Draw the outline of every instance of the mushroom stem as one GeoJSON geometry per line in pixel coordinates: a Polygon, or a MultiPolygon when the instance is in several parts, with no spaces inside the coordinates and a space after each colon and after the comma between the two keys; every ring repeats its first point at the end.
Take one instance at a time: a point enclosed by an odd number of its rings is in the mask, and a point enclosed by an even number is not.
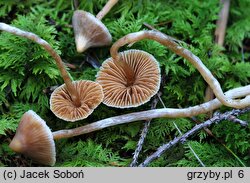
{"type": "MultiPolygon", "coordinates": [[[[51,131],[44,120],[34,112],[31,110],[25,113],[21,119],[17,129],[16,134],[9,145],[10,148],[27,156],[36,161],[46,165],[54,165],[55,161],[55,147],[54,140],[71,137],[84,134],[103,129],[108,127],[132,122],[142,120],[146,120],[156,118],[167,117],[171,118],[182,117],[189,117],[208,112],[209,111],[214,110],[222,105],[218,99],[214,99],[206,103],[187,108],[181,109],[167,108],[150,110],[146,111],[132,113],[113,117],[104,119],[84,126],[73,129],[66,130],[62,130],[51,132],[51,131]]],[[[236,88],[228,91],[224,94],[229,98],[237,98],[249,95],[250,91],[250,86],[246,86],[244,87],[236,88]]]]}
{"type": "Polygon", "coordinates": [[[110,10],[118,1],[119,0],[108,0],[108,1],[104,7],[102,9],[96,16],[97,19],[101,20],[110,10]]]}
{"type": "Polygon", "coordinates": [[[62,61],[60,56],[57,53],[50,45],[49,43],[35,34],[27,31],[24,31],[18,28],[11,26],[7,24],[3,23],[0,22],[0,30],[5,31],[18,36],[24,37],[33,41],[42,46],[54,59],[55,60],[62,77],[64,81],[68,91],[71,95],[71,98],[75,105],[77,106],[81,105],[79,100],[78,99],[79,97],[75,88],[73,85],[72,81],[69,76],[68,72],[67,72],[65,67],[62,61]]]}
{"type": "Polygon", "coordinates": [[[244,99],[238,100],[234,100],[229,98],[225,96],[221,88],[220,84],[210,71],[202,62],[199,57],[198,57],[188,50],[179,45],[174,39],[168,36],[167,35],[155,30],[150,30],[152,31],[143,31],[132,33],[129,34],[121,38],[113,44],[110,50],[111,55],[114,60],[119,60],[119,56],[118,49],[126,44],[134,43],[141,40],[145,39],[149,39],[154,40],[169,48],[172,51],[178,55],[183,57],[189,61],[200,73],[204,79],[209,85],[212,89],[215,95],[221,103],[227,106],[237,108],[243,108],[250,105],[250,95],[245,97],[244,99]]]}
{"type": "MultiPolygon", "coordinates": [[[[214,99],[210,101],[199,105],[191,107],[185,108],[180,109],[170,108],[155,109],[146,111],[138,112],[107,118],[84,126],[72,129],[65,130],[61,130],[53,132],[53,139],[58,140],[58,139],[67,138],[84,134],[99,130],[116,125],[128,123],[136,121],[145,120],[156,118],[168,117],[169,118],[191,117],[196,115],[203,114],[216,109],[220,107],[222,104],[218,99],[214,99]]],[[[225,93],[226,97],[231,98],[229,99],[243,97],[250,94],[250,85],[241,87],[230,90],[225,93]]]]}

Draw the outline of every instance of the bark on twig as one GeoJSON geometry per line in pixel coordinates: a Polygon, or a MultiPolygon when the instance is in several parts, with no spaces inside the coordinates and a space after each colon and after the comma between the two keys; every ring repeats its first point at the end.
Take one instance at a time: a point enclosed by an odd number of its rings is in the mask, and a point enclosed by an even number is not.
{"type": "MultiPolygon", "coordinates": [[[[142,146],[144,142],[150,126],[151,122],[152,119],[150,119],[145,121],[144,126],[142,130],[140,138],[138,142],[137,147],[134,153],[133,160],[130,165],[130,167],[134,167],[137,166],[138,162],[139,153],[141,152],[142,148],[142,146]]],[[[160,89],[156,95],[154,97],[151,103],[151,109],[155,109],[159,101],[159,98],[162,94],[163,88],[165,87],[166,81],[166,74],[164,70],[161,75],[161,84],[160,89]]]]}
{"type": "MultiPolygon", "coordinates": [[[[156,152],[155,152],[144,160],[145,161],[138,166],[143,167],[148,166],[148,164],[157,158],[159,158],[165,151],[178,144],[179,142],[184,143],[189,137],[203,128],[205,128],[215,123],[218,123],[224,120],[228,120],[232,115],[234,116],[238,116],[241,114],[243,114],[250,111],[250,107],[247,107],[249,108],[233,110],[222,114],[218,113],[213,117],[210,119],[200,124],[196,125],[190,130],[183,135],[174,139],[166,144],[163,145],[158,148],[156,152]]],[[[239,120],[235,120],[237,121],[233,121],[243,126],[247,126],[248,124],[247,122],[239,120]]]]}
{"type": "MultiPolygon", "coordinates": [[[[142,146],[145,140],[145,138],[148,132],[150,124],[152,119],[151,119],[144,121],[144,126],[142,130],[140,138],[137,145],[136,149],[134,153],[133,160],[130,165],[130,167],[134,167],[137,166],[138,160],[139,155],[142,149],[142,146]]],[[[157,104],[159,100],[158,97],[155,96],[154,99],[151,104],[151,109],[155,109],[157,104]]],[[[160,95],[162,94],[160,93],[159,93],[160,95]]]]}
{"type": "MultiPolygon", "coordinates": [[[[198,155],[192,147],[188,141],[187,144],[189,148],[195,157],[198,161],[202,167],[206,167],[204,163],[202,161],[198,155]]],[[[179,133],[179,135],[183,135],[182,131],[180,130],[177,124],[173,121],[173,123],[175,127],[179,133]]],[[[166,107],[161,98],[160,99],[160,95],[159,98],[161,102],[164,107],[165,109],[166,107]]]]}
{"type": "MultiPolygon", "coordinates": [[[[224,147],[225,147],[226,150],[239,161],[241,165],[245,167],[245,165],[233,151],[226,146],[224,141],[216,137],[209,128],[205,127],[207,128],[203,128],[203,129],[208,135],[212,137],[224,147]]],[[[189,118],[197,124],[200,124],[201,122],[199,120],[198,121],[196,117],[191,117],[189,118]]],[[[238,120],[240,119],[235,118],[238,120]]],[[[228,120],[230,120],[229,118],[228,120]]]]}
{"type": "Polygon", "coordinates": [[[73,0],[73,4],[74,10],[77,10],[79,6],[79,0],[73,0]]]}

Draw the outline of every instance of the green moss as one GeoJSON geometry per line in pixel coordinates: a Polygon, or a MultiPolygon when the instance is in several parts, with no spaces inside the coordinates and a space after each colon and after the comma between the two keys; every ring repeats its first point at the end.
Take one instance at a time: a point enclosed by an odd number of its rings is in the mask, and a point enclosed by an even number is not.
{"type": "MultiPolygon", "coordinates": [[[[232,2],[224,49],[214,43],[214,33],[220,8],[218,0],[206,1],[193,0],[195,1],[137,0],[133,1],[120,1],[103,20],[111,32],[114,42],[121,37],[129,33],[147,29],[144,23],[150,24],[159,30],[186,43],[180,43],[197,55],[219,80],[224,90],[248,84],[250,79],[249,50],[250,36],[249,32],[250,26],[250,20],[248,14],[250,6],[249,0],[237,0],[232,2]]],[[[150,102],[140,107],[129,109],[116,109],[101,105],[97,108],[91,116],[84,120],[74,123],[68,123],[57,118],[49,111],[49,95],[42,92],[46,88],[63,83],[53,59],[38,45],[26,39],[0,32],[0,120],[0,139],[5,143],[0,146],[0,166],[17,166],[22,164],[21,160],[17,158],[15,153],[5,148],[7,140],[13,137],[21,115],[29,109],[33,109],[46,120],[51,129],[73,128],[105,118],[122,114],[150,109],[150,102]]],[[[70,27],[73,10],[71,1],[53,0],[49,2],[33,1],[25,1],[0,1],[0,20],[36,34],[48,41],[61,56],[64,61],[75,65],[77,69],[67,69],[75,80],[85,79],[94,80],[98,69],[94,68],[86,61],[90,54],[100,63],[110,56],[109,47],[88,49],[84,54],[76,53],[72,27],[70,27]]],[[[57,142],[57,166],[128,166],[130,162],[143,125],[141,121],[113,127],[82,136],[57,142]]],[[[166,83],[162,90],[163,94],[162,99],[167,107],[186,107],[199,104],[204,101],[204,95],[207,84],[193,66],[184,59],[177,56],[155,41],[144,40],[132,45],[131,49],[140,49],[151,53],[159,61],[162,71],[166,73],[166,83]]],[[[174,127],[172,122],[177,123],[182,132],[188,131],[195,123],[188,119],[156,119],[153,120],[140,157],[140,161],[157,149],[161,145],[179,135],[174,127]]],[[[203,132],[193,135],[191,144],[204,163],[209,166],[242,166],[234,157],[229,155],[223,146],[203,132]],[[221,161],[216,161],[219,156],[221,161]]],[[[243,128],[227,122],[210,127],[213,133],[224,141],[226,146],[232,150],[246,165],[250,167],[249,144],[249,128],[243,128]]],[[[156,161],[152,162],[149,166],[200,166],[190,151],[186,146],[180,145],[173,148],[156,161]]],[[[79,8],[90,12],[96,15],[106,1],[102,0],[89,0],[87,1],[80,1],[79,8]]],[[[197,116],[201,121],[206,119],[205,115],[197,116]]],[[[26,166],[38,166],[27,161],[26,166]]],[[[125,46],[119,50],[127,50],[131,48],[125,46]]]]}

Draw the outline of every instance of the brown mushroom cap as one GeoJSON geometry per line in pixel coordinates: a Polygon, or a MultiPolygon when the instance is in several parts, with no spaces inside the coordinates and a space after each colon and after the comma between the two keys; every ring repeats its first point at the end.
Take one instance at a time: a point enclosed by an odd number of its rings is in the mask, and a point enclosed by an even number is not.
{"type": "Polygon", "coordinates": [[[36,162],[46,165],[51,165],[52,167],[55,163],[56,159],[55,144],[54,142],[52,133],[48,126],[47,126],[45,121],[33,111],[29,110],[22,116],[21,120],[17,129],[16,134],[10,144],[9,147],[15,151],[23,154],[27,156],[36,162]]]}
{"type": "Polygon", "coordinates": [[[111,58],[104,61],[101,68],[97,75],[96,81],[102,86],[104,94],[104,98],[103,103],[107,105],[112,107],[123,108],[136,107],[145,103],[149,101],[151,97],[157,93],[159,89],[160,85],[160,70],[159,65],[155,58],[150,54],[146,52],[138,50],[130,50],[119,53],[121,58],[119,61],[115,61],[111,58]],[[133,72],[133,78],[129,80],[128,78],[131,78],[126,70],[128,68],[133,72]],[[123,61],[129,66],[126,68],[123,68],[124,64],[118,64],[123,61]]]}
{"type": "Polygon", "coordinates": [[[76,10],[73,15],[72,22],[73,27],[74,31],[76,46],[77,47],[77,51],[81,53],[90,47],[94,47],[110,45],[112,41],[112,39],[111,35],[105,25],[98,19],[95,16],[88,12],[80,10],[76,10]]]}
{"type": "Polygon", "coordinates": [[[98,83],[91,81],[84,80],[80,81],[74,81],[73,84],[76,89],[79,96],[81,106],[75,106],[72,101],[71,97],[66,88],[65,84],[62,85],[55,89],[53,93],[51,94],[50,103],[50,108],[51,110],[57,117],[62,119],[66,121],[70,121],[72,122],[83,119],[87,118],[100,103],[102,102],[103,98],[103,94],[102,87],[98,83]]]}

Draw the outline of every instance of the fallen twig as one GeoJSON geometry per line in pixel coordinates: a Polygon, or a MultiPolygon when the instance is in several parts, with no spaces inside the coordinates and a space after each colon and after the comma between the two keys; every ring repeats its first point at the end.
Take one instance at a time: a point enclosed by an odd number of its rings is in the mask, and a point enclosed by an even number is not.
{"type": "MultiPolygon", "coordinates": [[[[241,165],[245,167],[245,165],[240,159],[231,149],[227,147],[223,141],[223,140],[220,139],[215,136],[210,129],[206,127],[207,128],[203,128],[203,129],[208,135],[212,137],[219,143],[224,147],[225,147],[228,152],[232,155],[239,161],[241,165]]],[[[194,117],[190,117],[191,120],[197,124],[203,123],[197,119],[197,118],[193,116],[194,117]]],[[[182,108],[180,105],[179,108],[182,108]]]]}
{"type": "MultiPolygon", "coordinates": [[[[226,112],[222,114],[218,113],[217,113],[210,119],[200,124],[196,125],[190,130],[183,135],[174,139],[166,144],[163,145],[158,148],[156,152],[155,152],[144,160],[144,162],[139,165],[139,167],[143,167],[148,166],[148,164],[157,158],[159,158],[165,151],[178,144],[179,142],[184,143],[187,139],[189,137],[203,128],[205,128],[213,124],[214,123],[218,123],[224,120],[228,120],[232,115],[234,116],[238,116],[247,112],[250,111],[250,107],[243,109],[234,109],[231,111],[226,112]]],[[[247,126],[248,124],[247,122],[239,120],[233,122],[236,122],[243,126],[247,126]]]]}
{"type": "MultiPolygon", "coordinates": [[[[207,167],[205,165],[199,157],[192,147],[188,141],[187,143],[189,148],[195,157],[201,165],[203,167],[207,167]]],[[[175,127],[181,136],[182,135],[183,135],[182,131],[180,130],[177,124],[173,121],[173,123],[175,127]]],[[[158,96],[161,102],[164,107],[165,109],[166,107],[160,96],[158,96]]]]}
{"type": "MultiPolygon", "coordinates": [[[[130,165],[130,167],[135,167],[137,165],[138,161],[137,162],[140,153],[142,149],[142,146],[144,142],[146,136],[152,119],[151,119],[144,121],[144,126],[142,130],[140,138],[137,145],[136,149],[134,153],[133,160],[130,165]]],[[[158,97],[155,96],[154,99],[151,104],[151,109],[155,109],[156,106],[159,100],[158,97]]],[[[161,94],[160,92],[159,94],[161,94]]]]}
{"type": "Polygon", "coordinates": [[[221,2],[222,8],[220,12],[219,17],[216,24],[217,24],[215,32],[215,41],[218,45],[223,46],[224,42],[225,35],[227,22],[228,22],[229,11],[230,5],[230,0],[221,0],[221,2]]]}
{"type": "MultiPolygon", "coordinates": [[[[143,143],[144,143],[146,135],[147,135],[149,128],[152,119],[149,119],[144,122],[144,126],[142,130],[140,138],[137,145],[136,149],[134,153],[133,160],[130,165],[130,167],[134,167],[137,166],[139,154],[141,152],[143,143]]],[[[151,103],[151,109],[155,109],[159,100],[159,96],[163,95],[162,94],[161,90],[162,91],[166,83],[166,76],[165,72],[163,72],[161,78],[161,86],[159,91],[154,97],[154,98],[151,103]]]]}

